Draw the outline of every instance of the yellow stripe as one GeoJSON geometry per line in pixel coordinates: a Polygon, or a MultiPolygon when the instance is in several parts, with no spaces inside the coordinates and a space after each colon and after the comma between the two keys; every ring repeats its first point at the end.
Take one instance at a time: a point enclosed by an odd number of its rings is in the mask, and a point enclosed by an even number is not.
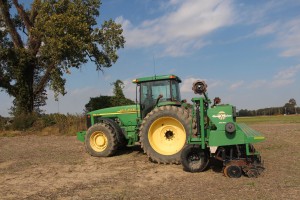
{"type": "Polygon", "coordinates": [[[262,140],[266,138],[262,136],[258,136],[253,138],[255,139],[253,140],[262,140]]]}
{"type": "Polygon", "coordinates": [[[136,111],[133,111],[129,112],[123,112],[109,113],[97,114],[93,114],[93,116],[98,116],[113,115],[128,114],[134,114],[138,112],[136,111]]]}

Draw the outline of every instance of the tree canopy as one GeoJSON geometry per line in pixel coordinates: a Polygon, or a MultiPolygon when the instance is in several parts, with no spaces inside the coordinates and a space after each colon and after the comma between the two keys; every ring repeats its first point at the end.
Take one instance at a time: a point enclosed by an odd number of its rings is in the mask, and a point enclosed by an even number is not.
{"type": "Polygon", "coordinates": [[[286,114],[293,114],[297,113],[296,104],[297,106],[296,100],[293,98],[292,98],[284,105],[285,113],[286,114]]]}
{"type": "Polygon", "coordinates": [[[112,84],[114,86],[113,90],[114,96],[104,96],[100,95],[99,97],[91,97],[89,101],[85,106],[86,111],[89,112],[91,111],[100,109],[105,108],[117,106],[130,105],[134,104],[135,102],[130,99],[126,98],[123,92],[124,84],[121,80],[118,80],[112,84]]]}
{"type": "Polygon", "coordinates": [[[28,9],[27,9],[16,0],[0,0],[0,88],[14,98],[14,113],[30,113],[44,105],[47,98],[47,89],[53,90],[56,96],[59,94],[66,95],[64,74],[69,72],[71,68],[80,68],[81,65],[90,61],[94,62],[97,70],[102,70],[107,67],[111,67],[118,59],[117,50],[124,47],[125,40],[122,34],[123,31],[121,25],[116,23],[112,20],[104,21],[101,27],[97,25],[101,0],[34,0],[28,9]]]}

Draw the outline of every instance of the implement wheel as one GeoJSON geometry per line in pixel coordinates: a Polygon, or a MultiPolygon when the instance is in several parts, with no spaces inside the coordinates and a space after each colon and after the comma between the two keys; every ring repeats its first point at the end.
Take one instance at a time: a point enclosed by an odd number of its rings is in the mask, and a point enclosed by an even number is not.
{"type": "Polygon", "coordinates": [[[240,166],[234,165],[229,165],[225,167],[224,170],[224,174],[226,177],[235,178],[240,178],[242,174],[242,170],[240,166]]]}
{"type": "Polygon", "coordinates": [[[208,155],[207,151],[201,149],[199,145],[188,145],[184,147],[181,154],[181,162],[183,166],[183,169],[186,171],[194,173],[195,172],[200,172],[204,171],[207,167],[209,162],[208,155]]]}
{"type": "Polygon", "coordinates": [[[246,174],[249,178],[257,178],[258,177],[260,173],[259,173],[258,169],[252,168],[248,170],[246,174]]]}
{"type": "Polygon", "coordinates": [[[89,128],[85,137],[85,146],[88,153],[93,156],[100,157],[106,157],[111,156],[116,152],[118,145],[118,141],[116,135],[116,134],[111,127],[106,124],[102,123],[98,123],[100,124],[96,124],[89,128]]]}
{"type": "Polygon", "coordinates": [[[141,126],[140,131],[140,139],[142,147],[144,151],[152,161],[159,163],[169,164],[173,163],[178,165],[180,162],[180,157],[181,151],[185,144],[186,144],[187,136],[189,133],[192,119],[189,111],[181,107],[171,106],[161,106],[163,107],[156,108],[147,115],[144,119],[141,126]]]}

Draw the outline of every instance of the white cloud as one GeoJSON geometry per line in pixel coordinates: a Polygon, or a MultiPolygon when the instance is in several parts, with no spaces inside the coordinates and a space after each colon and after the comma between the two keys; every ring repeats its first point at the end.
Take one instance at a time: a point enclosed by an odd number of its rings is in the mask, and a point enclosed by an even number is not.
{"type": "Polygon", "coordinates": [[[244,25],[246,24],[250,25],[254,24],[258,26],[254,32],[245,36],[237,38],[240,39],[247,39],[250,37],[270,36],[274,36],[274,40],[269,44],[269,47],[274,48],[278,48],[282,49],[280,56],[285,57],[291,57],[300,55],[300,22],[299,15],[293,18],[289,17],[286,17],[286,13],[290,11],[288,9],[297,7],[300,5],[299,1],[289,0],[284,0],[278,1],[273,0],[269,1],[266,1],[259,4],[247,4],[239,3],[239,10],[237,14],[239,17],[239,22],[244,25]],[[277,17],[283,15],[285,17],[277,17]]]}
{"type": "Polygon", "coordinates": [[[196,78],[190,77],[190,78],[184,79],[183,79],[180,89],[181,92],[191,92],[192,90],[193,83],[197,80],[201,80],[196,78]]]}
{"type": "Polygon", "coordinates": [[[263,36],[271,34],[274,34],[275,38],[274,40],[269,46],[273,48],[278,48],[282,49],[280,56],[285,57],[287,57],[300,56],[300,21],[299,17],[298,17],[294,19],[290,19],[289,21],[280,21],[282,22],[277,21],[259,28],[255,31],[254,35],[257,36],[263,36]]]}
{"type": "Polygon", "coordinates": [[[246,84],[247,83],[243,80],[239,80],[235,82],[231,82],[231,83],[227,80],[209,80],[192,77],[187,78],[182,80],[184,81],[183,82],[181,86],[181,92],[185,93],[192,92],[192,84],[197,80],[205,80],[208,86],[209,92],[212,89],[230,90],[231,91],[242,89],[254,90],[258,88],[262,89],[263,88],[268,89],[273,88],[271,89],[284,87],[294,83],[296,81],[296,77],[299,72],[300,74],[300,65],[296,65],[298,66],[294,66],[286,68],[277,72],[274,76],[269,79],[261,80],[255,80],[246,84]]]}
{"type": "Polygon", "coordinates": [[[247,88],[250,89],[263,88],[261,87],[268,88],[279,88],[287,86],[293,84],[296,80],[296,76],[300,71],[300,65],[296,65],[298,66],[294,66],[286,68],[277,72],[271,79],[267,80],[256,80],[249,84],[247,88]]]}
{"type": "Polygon", "coordinates": [[[300,65],[296,65],[298,66],[293,66],[283,70],[279,71],[274,77],[276,79],[290,79],[294,77],[300,70],[300,65]]]}
{"type": "MultiPolygon", "coordinates": [[[[295,5],[300,4],[297,1],[293,0],[279,0],[281,1],[273,0],[271,0],[267,1],[261,1],[258,3],[253,3],[253,1],[246,1],[242,4],[240,0],[235,2],[240,4],[238,4],[238,10],[239,22],[243,23],[243,25],[248,24],[259,24],[268,20],[270,15],[275,14],[273,13],[278,14],[278,12],[281,12],[283,8],[297,6],[295,5]]],[[[272,22],[274,18],[273,16],[272,20],[272,22]]]]}
{"type": "Polygon", "coordinates": [[[237,82],[236,82],[230,85],[229,89],[231,90],[235,90],[241,87],[242,85],[243,87],[244,81],[242,80],[237,82]]]}
{"type": "Polygon", "coordinates": [[[293,80],[285,79],[276,79],[272,81],[270,85],[271,88],[278,88],[286,86],[291,84],[296,80],[292,79],[293,80]]]}
{"type": "Polygon", "coordinates": [[[49,90],[47,93],[48,96],[47,105],[41,108],[42,110],[46,110],[47,113],[55,113],[57,112],[66,114],[67,113],[83,113],[84,107],[86,103],[90,100],[90,97],[96,97],[100,95],[112,95],[107,91],[100,91],[98,87],[98,89],[94,87],[85,87],[83,88],[79,88],[71,90],[72,89],[68,89],[67,94],[64,96],[59,95],[58,101],[54,101],[54,95],[53,91],[49,90]]]}
{"type": "Polygon", "coordinates": [[[220,87],[220,86],[224,85],[224,81],[216,80],[210,80],[198,78],[192,77],[187,78],[183,79],[181,84],[180,91],[183,93],[190,93],[194,92],[192,90],[193,83],[198,80],[201,80],[206,82],[208,90],[210,90],[214,88],[220,87]]]}
{"type": "MultiPolygon", "coordinates": [[[[207,82],[209,95],[211,97],[216,96],[220,96],[224,102],[233,103],[242,107],[247,106],[247,103],[236,100],[246,98],[244,97],[235,97],[237,92],[243,91],[250,94],[254,93],[264,95],[259,92],[263,91],[272,90],[279,88],[285,87],[295,82],[297,76],[300,72],[300,65],[296,65],[280,70],[268,79],[262,80],[256,80],[246,85],[246,81],[240,80],[233,82],[226,80],[203,79],[200,77],[192,77],[183,78],[180,87],[182,98],[185,98],[189,101],[193,97],[198,96],[193,93],[192,88],[193,83],[197,80],[203,80],[207,82]],[[230,90],[230,95],[228,95],[228,90],[230,90]]],[[[111,89],[101,90],[99,88],[91,87],[82,87],[84,88],[72,89],[74,90],[68,89],[68,93],[64,96],[59,96],[59,102],[54,101],[54,95],[52,91],[48,92],[48,98],[47,105],[41,109],[43,109],[50,113],[60,112],[61,113],[82,113],[85,105],[89,100],[89,98],[101,95],[112,95],[111,89]]],[[[132,83],[133,78],[129,78],[123,81],[124,85],[123,91],[126,97],[135,100],[136,92],[136,85],[132,83]]],[[[0,108],[0,115],[6,115],[7,111],[5,109],[8,105],[2,106],[0,108]]],[[[1,100],[3,98],[4,102],[8,104],[11,102],[10,98],[5,98],[1,95],[1,100]]],[[[143,75],[137,75],[134,77],[139,77],[143,75]]]]}
{"type": "Polygon", "coordinates": [[[294,19],[283,25],[281,31],[278,35],[278,38],[276,42],[279,45],[277,46],[282,47],[286,49],[280,54],[285,57],[298,56],[300,55],[300,19],[294,19]]]}
{"type": "Polygon", "coordinates": [[[133,78],[131,79],[129,79],[123,80],[124,86],[123,90],[125,97],[135,101],[136,99],[136,84],[132,83],[133,78]]]}
{"type": "Polygon", "coordinates": [[[254,89],[262,87],[266,85],[267,83],[267,81],[265,80],[256,80],[254,81],[248,85],[248,89],[254,89]]]}
{"type": "Polygon", "coordinates": [[[262,36],[275,33],[277,31],[279,23],[277,22],[273,23],[272,23],[259,28],[255,31],[255,35],[260,36],[262,36]]]}
{"type": "Polygon", "coordinates": [[[225,81],[217,80],[210,80],[208,83],[208,87],[209,89],[216,88],[223,86],[224,86],[225,81]]]}
{"type": "Polygon", "coordinates": [[[274,77],[270,85],[270,87],[274,88],[283,87],[291,84],[295,82],[295,77],[300,70],[300,65],[296,65],[298,66],[293,66],[286,69],[284,69],[278,72],[274,77]]]}
{"type": "Polygon", "coordinates": [[[167,9],[172,11],[168,12],[164,15],[155,19],[147,20],[136,26],[135,26],[128,20],[123,18],[122,16],[117,18],[117,21],[122,24],[126,41],[127,47],[137,48],[154,46],[155,45],[161,45],[164,50],[163,54],[171,56],[180,56],[185,54],[188,50],[199,49],[208,43],[203,38],[210,33],[222,27],[227,26],[232,24],[234,20],[234,9],[231,1],[213,0],[208,1],[192,0],[180,1],[172,0],[166,5],[174,7],[174,9],[167,9]]]}

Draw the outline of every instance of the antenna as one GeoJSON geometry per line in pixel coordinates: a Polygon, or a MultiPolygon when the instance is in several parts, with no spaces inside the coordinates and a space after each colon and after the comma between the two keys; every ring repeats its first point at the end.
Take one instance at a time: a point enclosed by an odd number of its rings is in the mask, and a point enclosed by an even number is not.
{"type": "Polygon", "coordinates": [[[59,106],[59,95],[57,98],[57,101],[58,113],[60,113],[59,106]]]}
{"type": "Polygon", "coordinates": [[[154,72],[155,77],[156,75],[156,70],[155,57],[153,53],[153,58],[154,72]]]}

